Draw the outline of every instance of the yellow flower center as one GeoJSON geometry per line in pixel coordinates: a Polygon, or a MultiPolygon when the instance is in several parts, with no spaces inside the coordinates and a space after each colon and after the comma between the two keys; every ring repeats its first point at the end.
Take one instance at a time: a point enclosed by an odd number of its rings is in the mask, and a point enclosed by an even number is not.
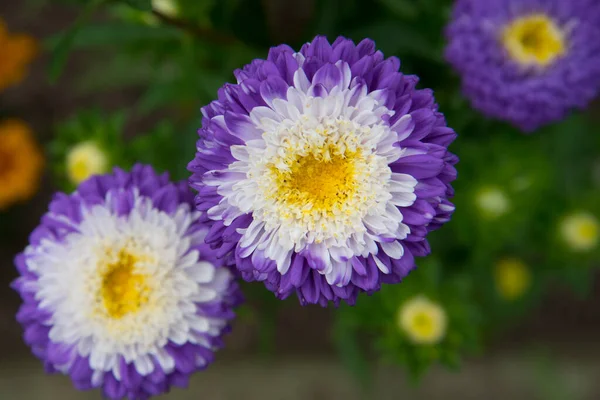
{"type": "Polygon", "coordinates": [[[307,212],[318,211],[328,214],[333,213],[335,209],[340,209],[356,191],[355,170],[354,160],[358,153],[348,152],[343,154],[337,153],[332,154],[328,152],[324,155],[311,153],[307,155],[298,157],[291,165],[289,170],[279,170],[273,165],[270,170],[276,174],[278,184],[277,197],[285,200],[286,204],[304,208],[307,212]]]}
{"type": "Polygon", "coordinates": [[[422,296],[418,296],[409,300],[400,307],[398,315],[398,324],[412,342],[416,344],[435,344],[441,341],[446,333],[447,325],[447,321],[445,312],[441,306],[422,296]]]}
{"type": "Polygon", "coordinates": [[[588,241],[593,240],[595,240],[598,235],[598,228],[597,224],[593,223],[593,221],[584,221],[579,227],[579,236],[583,239],[588,241]]]}
{"type": "Polygon", "coordinates": [[[423,337],[431,337],[435,329],[435,325],[433,319],[431,315],[425,312],[421,312],[414,315],[411,322],[411,328],[418,336],[423,337]]]}
{"type": "Polygon", "coordinates": [[[563,32],[552,19],[543,14],[536,14],[516,19],[505,27],[502,36],[502,41],[510,57],[519,63],[525,65],[535,65],[544,67],[552,63],[559,57],[565,53],[566,49],[565,36],[563,32]]]}
{"type": "Polygon", "coordinates": [[[530,286],[531,276],[529,269],[521,260],[515,259],[506,259],[497,263],[495,270],[495,282],[497,291],[503,299],[512,300],[521,297],[530,286]]]}
{"type": "Polygon", "coordinates": [[[137,312],[143,306],[148,302],[148,297],[150,289],[146,281],[146,276],[136,272],[136,265],[139,260],[136,256],[122,249],[119,253],[116,261],[108,265],[102,279],[101,296],[106,312],[114,319],[119,319],[128,314],[137,312]]]}
{"type": "Polygon", "coordinates": [[[68,152],[66,163],[68,176],[72,183],[78,184],[85,180],[93,175],[100,174],[107,172],[108,164],[107,156],[101,148],[96,144],[92,142],[84,142],[76,145],[68,152]]]}

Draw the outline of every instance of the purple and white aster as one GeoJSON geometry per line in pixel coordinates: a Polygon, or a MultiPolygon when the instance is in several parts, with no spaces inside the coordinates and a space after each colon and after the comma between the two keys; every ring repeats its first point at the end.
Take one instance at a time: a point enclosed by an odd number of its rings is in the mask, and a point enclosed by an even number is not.
{"type": "Polygon", "coordinates": [[[193,196],[185,182],[171,184],[167,174],[157,175],[150,166],[136,165],[129,174],[117,168],[112,174],[95,176],[83,182],[73,194],[56,193],[40,225],[31,233],[29,246],[15,258],[20,277],[12,284],[24,300],[16,317],[25,329],[24,339],[49,372],[68,373],[77,389],[85,390],[99,387],[108,398],[144,399],[168,391],[171,386],[186,386],[191,373],[208,367],[216,350],[222,346],[221,336],[229,330],[229,322],[234,316],[232,309],[241,299],[238,286],[231,271],[220,262],[204,242],[206,230],[198,221],[198,212],[194,210],[193,196]]]}
{"type": "Polygon", "coordinates": [[[473,107],[490,117],[507,121],[528,133],[546,124],[562,119],[572,110],[585,108],[600,92],[600,1],[594,0],[456,0],[452,20],[446,30],[447,39],[446,58],[461,76],[463,92],[470,100],[473,107]]]}
{"type": "Polygon", "coordinates": [[[437,109],[431,90],[415,90],[418,78],[399,73],[400,61],[394,57],[385,59],[372,40],[364,40],[357,45],[341,36],[332,45],[323,37],[317,37],[297,52],[285,45],[272,48],[266,60],[256,60],[235,73],[238,84],[227,84],[219,90],[218,99],[202,109],[204,117],[195,159],[189,164],[191,186],[197,190],[196,205],[211,228],[205,240],[222,256],[234,253],[237,268],[245,280],[260,280],[281,299],[296,292],[301,303],[338,304],[342,299],[353,305],[359,292],[375,292],[384,283],[399,283],[415,266],[414,257],[429,254],[427,233],[448,221],[455,207],[447,199],[454,194],[449,183],[457,177],[454,165],[458,159],[446,150],[456,136],[437,109]]]}

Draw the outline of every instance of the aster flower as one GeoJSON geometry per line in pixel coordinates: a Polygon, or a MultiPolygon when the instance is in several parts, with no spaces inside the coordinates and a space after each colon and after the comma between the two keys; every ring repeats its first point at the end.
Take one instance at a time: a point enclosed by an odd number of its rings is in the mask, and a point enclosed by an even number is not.
{"type": "Polygon", "coordinates": [[[562,119],[570,110],[585,108],[600,92],[600,29],[600,2],[593,0],[570,1],[566,0],[457,0],[452,19],[447,29],[448,44],[445,57],[461,75],[463,91],[474,107],[488,116],[508,121],[525,131],[532,131],[543,125],[562,119]]]}
{"type": "Polygon", "coordinates": [[[462,354],[477,347],[482,320],[479,311],[480,304],[474,297],[474,288],[478,286],[473,279],[473,274],[444,274],[441,269],[447,270],[449,266],[444,266],[434,254],[421,261],[419,266],[403,284],[388,287],[363,299],[352,307],[341,307],[335,312],[334,335],[350,340],[354,335],[364,333],[372,337],[369,343],[373,348],[385,361],[405,366],[409,374],[414,378],[418,378],[434,363],[439,362],[444,365],[456,367],[459,363],[462,354]]]}
{"type": "Polygon", "coordinates": [[[0,210],[4,209],[16,202],[28,199],[37,191],[39,184],[44,162],[43,156],[29,128],[24,122],[17,120],[5,120],[0,123],[0,210]]]}
{"type": "Polygon", "coordinates": [[[531,273],[529,268],[522,260],[514,258],[507,258],[499,261],[494,268],[494,279],[497,293],[505,300],[511,301],[521,297],[529,288],[531,284],[531,273]]]}
{"type": "Polygon", "coordinates": [[[73,190],[82,182],[92,176],[107,173],[116,165],[131,165],[135,162],[124,156],[132,151],[125,144],[122,139],[126,120],[125,114],[120,112],[109,114],[96,109],[85,109],[57,125],[55,129],[55,136],[48,146],[55,178],[61,189],[69,192],[73,190]]]}
{"type": "Polygon", "coordinates": [[[36,41],[30,36],[23,34],[9,34],[4,23],[0,18],[0,90],[4,90],[8,87],[18,84],[23,80],[26,75],[27,67],[35,57],[37,46],[36,41]]]}
{"type": "Polygon", "coordinates": [[[446,333],[447,325],[447,316],[445,311],[441,305],[429,299],[423,295],[418,295],[405,301],[398,309],[397,320],[398,326],[412,343],[425,345],[438,343],[443,339],[446,333]]]}
{"type": "Polygon", "coordinates": [[[153,9],[167,16],[172,17],[177,17],[179,13],[179,5],[177,0],[152,0],[151,3],[153,9]]]}
{"type": "Polygon", "coordinates": [[[568,215],[562,219],[559,229],[560,235],[564,243],[572,250],[582,252],[588,251],[597,246],[600,238],[600,224],[597,218],[591,213],[584,211],[580,211],[568,215]]]}
{"type": "Polygon", "coordinates": [[[505,214],[510,210],[510,201],[505,192],[500,188],[492,186],[488,186],[480,189],[475,196],[475,204],[479,211],[484,217],[492,219],[493,218],[497,218],[505,214]]]}
{"type": "Polygon", "coordinates": [[[448,221],[455,207],[447,199],[454,194],[449,182],[455,179],[457,158],[446,150],[456,135],[439,112],[431,90],[416,90],[418,78],[399,73],[400,61],[394,57],[386,59],[371,40],[365,39],[357,45],[341,36],[332,45],[323,37],[318,37],[296,52],[286,45],[271,48],[266,60],[256,60],[235,73],[237,84],[227,84],[219,90],[218,99],[202,109],[203,121],[195,159],[189,165],[191,186],[199,192],[195,202],[211,229],[206,239],[221,257],[233,253],[239,270],[244,279],[261,281],[281,299],[296,292],[301,303],[355,302],[357,293],[378,291],[382,283],[398,283],[415,267],[414,257],[429,254],[427,233],[448,221]]]}
{"type": "Polygon", "coordinates": [[[105,173],[109,167],[108,155],[105,152],[98,144],[93,141],[87,141],[76,144],[68,152],[66,158],[66,169],[69,180],[74,184],[78,184],[94,175],[105,173]]]}
{"type": "Polygon", "coordinates": [[[57,193],[40,225],[30,236],[30,244],[15,260],[20,276],[13,284],[24,301],[16,317],[25,329],[24,339],[36,356],[42,360],[47,371],[68,374],[78,389],[102,388],[104,395],[112,399],[143,399],[168,391],[171,386],[185,386],[191,374],[206,367],[212,362],[215,350],[222,346],[222,337],[234,315],[232,309],[241,299],[231,271],[220,263],[204,242],[206,231],[197,219],[198,213],[193,210],[193,197],[185,183],[171,183],[166,175],[157,175],[151,167],[137,164],[130,173],[116,168],[112,174],[95,176],[82,183],[72,195],[57,193]]]}

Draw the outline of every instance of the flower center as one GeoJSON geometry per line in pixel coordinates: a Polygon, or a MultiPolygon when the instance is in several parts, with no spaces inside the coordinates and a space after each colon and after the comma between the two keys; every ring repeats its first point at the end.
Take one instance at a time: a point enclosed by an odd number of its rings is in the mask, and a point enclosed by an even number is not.
{"type": "Polygon", "coordinates": [[[392,173],[386,157],[378,154],[378,142],[382,137],[393,136],[388,127],[381,125],[365,126],[343,118],[313,119],[306,117],[294,122],[290,121],[280,123],[276,128],[264,127],[265,148],[242,147],[248,155],[248,160],[232,164],[231,169],[242,171],[247,170],[245,184],[234,185],[232,195],[228,198],[241,209],[252,211],[254,219],[264,223],[264,231],[276,232],[278,244],[287,250],[294,248],[298,251],[313,243],[324,243],[328,246],[345,246],[350,236],[357,235],[356,241],[361,242],[367,229],[362,219],[368,214],[379,215],[385,214],[388,201],[393,197],[389,190],[392,173]]]}
{"type": "Polygon", "coordinates": [[[117,260],[107,266],[103,276],[102,282],[101,295],[105,309],[110,316],[114,319],[119,319],[128,314],[137,312],[142,306],[148,302],[149,288],[147,284],[145,275],[136,272],[135,268],[139,258],[124,250],[121,250],[118,255],[117,260]]]}
{"type": "Polygon", "coordinates": [[[277,174],[278,188],[277,197],[284,199],[287,204],[300,207],[309,211],[318,211],[330,214],[336,209],[340,209],[354,194],[356,190],[355,171],[353,160],[356,156],[356,153],[347,152],[346,154],[322,155],[310,154],[296,158],[288,171],[272,171],[277,174]]]}
{"type": "Polygon", "coordinates": [[[529,286],[531,278],[529,271],[524,263],[519,260],[503,260],[496,267],[495,276],[497,288],[500,295],[508,300],[512,300],[518,298],[526,291],[529,286]]]}
{"type": "Polygon", "coordinates": [[[580,237],[585,240],[592,241],[590,240],[595,240],[598,235],[598,226],[593,222],[595,221],[583,221],[579,227],[578,232],[580,237]]]}
{"type": "Polygon", "coordinates": [[[592,249],[597,245],[600,232],[600,226],[595,216],[591,214],[582,212],[583,213],[574,214],[566,217],[562,224],[561,228],[563,239],[573,250],[584,251],[592,249]]]}
{"type": "Polygon", "coordinates": [[[563,54],[566,49],[566,45],[563,31],[559,28],[555,22],[547,16],[542,14],[536,14],[525,17],[519,18],[507,25],[504,29],[502,37],[503,43],[511,58],[521,64],[530,65],[546,66],[550,64],[563,54]]]}
{"type": "Polygon", "coordinates": [[[4,176],[6,174],[12,170],[15,161],[12,156],[8,151],[4,151],[0,148],[0,177],[4,176]]]}
{"type": "Polygon", "coordinates": [[[420,312],[415,314],[412,320],[412,329],[415,334],[423,338],[431,338],[434,334],[434,323],[431,317],[432,316],[425,312],[420,312]]]}

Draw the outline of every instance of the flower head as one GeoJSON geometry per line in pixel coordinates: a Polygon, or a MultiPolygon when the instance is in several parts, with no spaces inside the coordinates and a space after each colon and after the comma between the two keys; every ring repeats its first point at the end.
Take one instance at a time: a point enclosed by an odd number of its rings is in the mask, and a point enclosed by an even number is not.
{"type": "Polygon", "coordinates": [[[489,218],[494,218],[499,217],[506,213],[510,208],[510,201],[509,199],[503,190],[497,187],[485,187],[477,192],[475,198],[475,203],[481,214],[489,218]]]}
{"type": "Polygon", "coordinates": [[[495,267],[494,274],[496,289],[499,295],[503,298],[510,301],[521,297],[527,290],[530,286],[531,282],[531,274],[529,269],[525,263],[519,259],[508,258],[499,261],[495,267]]]}
{"type": "Polygon", "coordinates": [[[66,156],[66,165],[67,175],[70,181],[76,185],[87,179],[91,176],[107,172],[109,165],[108,157],[104,150],[96,143],[92,141],[86,141],[77,144],[70,149],[66,156]]]}
{"type": "Polygon", "coordinates": [[[566,216],[562,221],[559,228],[562,239],[572,250],[579,251],[587,251],[592,249],[598,244],[600,237],[600,224],[597,218],[592,214],[588,212],[578,212],[566,216]]]}
{"type": "Polygon", "coordinates": [[[492,0],[488,1],[470,0],[458,0],[455,5],[453,19],[447,29],[448,44],[445,57],[461,75],[463,90],[474,106],[488,116],[508,121],[526,131],[532,131],[543,125],[562,119],[570,110],[584,108],[600,91],[600,27],[600,3],[595,0],[566,1],[562,0],[492,0]]]}
{"type": "Polygon", "coordinates": [[[113,400],[125,397],[140,399],[168,391],[171,386],[185,386],[190,375],[211,363],[215,350],[222,346],[221,338],[234,315],[232,309],[241,299],[232,272],[221,263],[204,243],[206,232],[193,209],[193,197],[184,183],[170,183],[167,175],[157,175],[151,167],[137,164],[130,173],[116,168],[112,174],[95,176],[83,182],[72,195],[56,194],[38,228],[30,235],[30,244],[15,260],[20,276],[13,284],[24,301],[16,317],[25,329],[24,339],[36,356],[43,361],[47,371],[68,374],[78,389],[102,388],[105,395],[113,400]]]}
{"type": "MultiPolygon", "coordinates": [[[[133,160],[138,160],[132,153],[136,153],[137,149],[134,145],[126,146],[123,140],[126,119],[125,114],[121,112],[108,114],[96,109],[83,109],[68,119],[56,125],[55,130],[56,134],[48,146],[51,163],[55,177],[55,183],[59,185],[62,190],[69,192],[74,191],[78,184],[94,175],[99,175],[109,172],[115,165],[131,165],[133,160]]],[[[141,135],[138,137],[147,139],[147,135],[141,135]]]]}
{"type": "Polygon", "coordinates": [[[422,295],[418,295],[405,301],[398,310],[397,319],[397,323],[400,328],[414,344],[435,344],[439,342],[444,338],[447,328],[447,318],[446,313],[442,306],[422,295]]]}
{"type": "Polygon", "coordinates": [[[296,291],[302,304],[346,301],[353,304],[359,291],[374,292],[383,283],[399,283],[414,266],[414,257],[429,254],[427,233],[448,221],[455,207],[447,199],[454,194],[449,182],[455,179],[457,158],[446,150],[456,135],[438,111],[431,90],[416,90],[417,78],[398,73],[400,62],[396,57],[385,58],[370,39],[356,44],[340,36],[332,45],[323,37],[317,37],[297,52],[284,45],[272,48],[266,60],[256,60],[235,73],[238,84],[226,84],[219,92],[219,98],[203,109],[203,122],[196,157],[189,165],[192,187],[199,191],[196,204],[211,227],[206,241],[222,256],[232,253],[244,279],[261,281],[281,299],[296,291]]]}
{"type": "Polygon", "coordinates": [[[15,202],[28,199],[37,191],[44,162],[43,156],[28,126],[19,120],[7,120],[0,122],[0,211],[15,202]]]}
{"type": "Polygon", "coordinates": [[[152,0],[151,4],[153,9],[167,16],[172,17],[176,17],[179,13],[179,6],[177,0],[152,0]]]}
{"type": "Polygon", "coordinates": [[[35,56],[37,47],[35,40],[30,36],[22,34],[9,34],[2,20],[0,20],[0,90],[20,83],[25,77],[27,67],[31,62],[35,56]]]}

